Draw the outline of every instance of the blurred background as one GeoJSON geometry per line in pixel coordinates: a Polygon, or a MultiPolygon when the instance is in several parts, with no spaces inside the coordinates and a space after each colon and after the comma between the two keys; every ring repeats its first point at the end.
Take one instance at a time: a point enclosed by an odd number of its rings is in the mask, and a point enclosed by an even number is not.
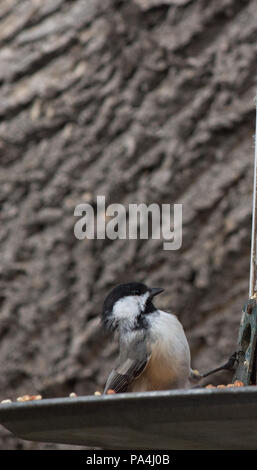
{"type": "MultiPolygon", "coordinates": [[[[257,12],[255,0],[0,0],[0,205],[0,400],[38,392],[44,397],[68,396],[72,391],[82,396],[102,389],[115,357],[116,345],[104,335],[98,323],[104,297],[115,284],[132,280],[166,288],[156,303],[159,307],[176,313],[184,326],[190,344],[193,366],[203,371],[223,363],[235,349],[242,308],[248,296],[255,118],[255,99],[257,76],[257,12]],[[88,202],[95,205],[96,195],[105,195],[107,203],[183,203],[183,245],[179,251],[164,251],[159,240],[76,240],[73,231],[75,222],[74,209],[77,204],[88,202]]],[[[20,441],[0,427],[0,449],[41,449],[66,447],[20,441]]],[[[232,379],[221,374],[208,382],[221,383],[232,379]]]]}

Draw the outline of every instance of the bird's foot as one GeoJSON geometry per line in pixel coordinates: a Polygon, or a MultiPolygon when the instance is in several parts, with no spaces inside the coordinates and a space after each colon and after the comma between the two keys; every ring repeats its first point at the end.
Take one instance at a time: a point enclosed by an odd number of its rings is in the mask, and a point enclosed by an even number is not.
{"type": "Polygon", "coordinates": [[[196,369],[193,370],[192,368],[190,374],[190,379],[198,381],[202,379],[203,377],[200,372],[196,369]]]}

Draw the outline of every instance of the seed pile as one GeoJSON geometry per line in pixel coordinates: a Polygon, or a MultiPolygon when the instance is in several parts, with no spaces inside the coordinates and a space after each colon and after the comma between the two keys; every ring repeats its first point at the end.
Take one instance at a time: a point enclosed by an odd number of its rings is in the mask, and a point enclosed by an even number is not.
{"type": "Polygon", "coordinates": [[[215,386],[211,384],[210,384],[206,386],[204,387],[208,389],[212,388],[216,388],[220,389],[234,387],[240,387],[244,386],[244,383],[241,381],[237,380],[233,383],[229,384],[226,385],[222,384],[215,386]]]}
{"type": "MultiPolygon", "coordinates": [[[[226,385],[222,384],[215,386],[211,384],[209,384],[204,388],[209,389],[215,389],[213,388],[221,389],[233,387],[243,387],[244,385],[245,384],[241,381],[237,380],[233,383],[229,384],[226,385]]],[[[17,403],[18,402],[24,402],[37,400],[41,400],[42,396],[38,394],[39,395],[31,395],[27,394],[16,398],[17,403]]],[[[8,403],[12,403],[12,399],[5,399],[0,402],[2,404],[8,403]]],[[[71,398],[76,398],[79,396],[74,392],[73,392],[69,394],[70,399],[71,398]]],[[[111,395],[117,393],[112,389],[107,390],[107,395],[111,395]]],[[[95,391],[94,394],[96,396],[100,396],[103,394],[99,391],[95,391]]]]}

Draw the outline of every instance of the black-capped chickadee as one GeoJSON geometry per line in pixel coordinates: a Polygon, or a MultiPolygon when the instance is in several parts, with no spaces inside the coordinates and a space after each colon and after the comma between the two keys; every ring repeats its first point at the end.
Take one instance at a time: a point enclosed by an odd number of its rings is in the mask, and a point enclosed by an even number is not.
{"type": "Polygon", "coordinates": [[[182,325],[174,314],[165,312],[156,308],[153,303],[153,297],[163,292],[163,288],[149,288],[142,283],[133,282],[116,286],[109,294],[104,302],[102,318],[105,327],[108,331],[117,333],[119,341],[119,356],[117,364],[110,374],[105,385],[104,393],[111,389],[117,393],[124,392],[135,392],[187,388],[192,386],[192,381],[198,381],[205,377],[222,370],[233,370],[234,366],[238,361],[238,352],[234,353],[224,365],[201,375],[197,370],[191,369],[190,349],[182,325]]]}
{"type": "Polygon", "coordinates": [[[104,393],[109,389],[113,389],[116,393],[123,392],[134,392],[186,388],[190,386],[190,377],[194,377],[195,373],[190,366],[190,349],[182,325],[174,314],[165,312],[156,308],[153,303],[153,297],[163,292],[163,288],[149,288],[141,283],[135,282],[116,286],[105,299],[102,319],[106,329],[117,334],[119,341],[119,361],[107,380],[104,393]]]}

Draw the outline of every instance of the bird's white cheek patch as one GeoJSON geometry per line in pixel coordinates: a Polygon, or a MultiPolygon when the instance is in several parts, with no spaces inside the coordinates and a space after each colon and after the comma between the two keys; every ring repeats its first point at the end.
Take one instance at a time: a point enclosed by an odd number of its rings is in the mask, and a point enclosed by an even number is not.
{"type": "Polygon", "coordinates": [[[139,306],[134,296],[128,296],[121,299],[117,302],[116,303],[113,309],[113,313],[114,317],[118,320],[122,320],[124,319],[133,321],[138,316],[139,312],[139,306]]]}
{"type": "Polygon", "coordinates": [[[143,312],[145,308],[146,303],[149,296],[149,292],[145,292],[147,293],[141,295],[137,297],[137,301],[140,307],[140,311],[143,312]]]}
{"type": "Polygon", "coordinates": [[[127,328],[133,328],[139,315],[144,311],[145,305],[149,294],[148,292],[140,296],[127,296],[123,298],[116,302],[113,309],[113,317],[115,321],[119,322],[127,328]]]}

